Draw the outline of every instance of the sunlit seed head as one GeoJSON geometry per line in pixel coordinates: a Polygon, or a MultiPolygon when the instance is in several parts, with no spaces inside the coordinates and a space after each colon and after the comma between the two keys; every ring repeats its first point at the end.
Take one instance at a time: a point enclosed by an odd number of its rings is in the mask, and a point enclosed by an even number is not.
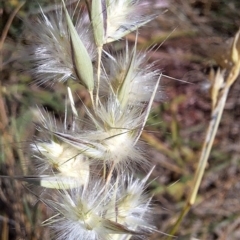
{"type": "Polygon", "coordinates": [[[140,27],[153,19],[155,17],[152,15],[148,15],[146,14],[147,10],[146,6],[142,5],[141,4],[142,1],[127,0],[107,0],[107,23],[106,38],[106,42],[110,42],[121,39],[124,36],[140,27]]]}
{"type": "Polygon", "coordinates": [[[148,194],[145,193],[146,187],[146,181],[149,175],[142,181],[138,179],[134,181],[132,176],[126,177],[127,176],[122,176],[125,181],[121,182],[117,187],[115,195],[113,193],[113,198],[109,202],[108,211],[105,216],[110,219],[114,220],[123,225],[133,230],[137,230],[141,232],[147,232],[153,230],[154,228],[149,221],[149,217],[152,212],[150,205],[150,200],[148,194]],[[116,211],[112,211],[114,205],[115,207],[116,211]]]}
{"type": "Polygon", "coordinates": [[[37,129],[42,135],[40,140],[38,140],[31,144],[31,147],[34,153],[35,157],[35,161],[38,174],[45,174],[68,178],[68,177],[77,178],[83,184],[87,183],[89,176],[89,162],[86,156],[82,155],[80,151],[72,146],[54,137],[54,131],[60,131],[64,133],[67,129],[66,122],[65,124],[57,123],[56,119],[49,114],[43,110],[41,111],[39,110],[35,112],[38,120],[37,125],[37,129]]]}
{"type": "Polygon", "coordinates": [[[85,184],[88,182],[89,174],[89,163],[85,156],[81,155],[79,151],[71,146],[64,143],[60,144],[56,142],[53,141],[49,142],[39,142],[31,145],[36,155],[37,165],[41,174],[48,174],[60,177],[69,177],[76,178],[81,184],[85,184]]]}
{"type": "MultiPolygon", "coordinates": [[[[121,105],[140,105],[149,101],[150,99],[160,74],[160,71],[155,68],[153,63],[149,65],[146,61],[147,57],[147,53],[143,52],[135,53],[134,49],[129,52],[127,48],[124,53],[118,54],[115,56],[111,56],[109,55],[105,58],[103,63],[106,74],[102,74],[102,83],[101,87],[100,92],[102,96],[106,96],[109,92],[113,91],[116,95],[121,105]]],[[[157,92],[155,96],[155,100],[161,100],[163,97],[163,95],[159,85],[157,92]]]]}
{"type": "MultiPolygon", "coordinates": [[[[75,80],[77,77],[73,60],[73,54],[70,41],[70,36],[62,7],[56,5],[56,9],[54,12],[46,13],[42,13],[33,24],[32,22],[27,22],[27,26],[31,31],[31,39],[29,39],[30,44],[27,50],[28,56],[25,58],[31,61],[33,66],[31,72],[35,77],[36,81],[40,84],[46,83],[51,84],[55,82],[62,82],[66,81],[70,78],[75,80]]],[[[89,55],[92,60],[95,58],[95,49],[93,44],[90,23],[86,21],[87,17],[76,17],[75,27],[79,34],[80,38],[88,52],[89,55]]]]}
{"type": "Polygon", "coordinates": [[[94,160],[100,160],[105,163],[112,165],[112,164],[116,165],[116,168],[124,169],[126,167],[135,166],[141,163],[145,162],[142,149],[135,143],[138,136],[142,124],[144,120],[145,114],[143,108],[135,107],[127,107],[123,110],[120,105],[118,100],[112,95],[107,102],[98,106],[93,113],[88,112],[88,120],[93,123],[94,129],[76,132],[70,135],[68,134],[62,134],[58,132],[55,133],[60,140],[65,142],[80,150],[82,154],[94,160]]]}
{"type": "Polygon", "coordinates": [[[55,196],[53,201],[46,201],[47,205],[51,207],[56,214],[54,218],[48,219],[44,224],[49,225],[57,239],[60,240],[91,239],[97,239],[98,233],[101,229],[101,216],[102,212],[98,209],[95,197],[97,195],[93,188],[92,193],[84,191],[85,190],[81,188],[71,189],[70,193],[66,191],[62,192],[59,191],[57,195],[55,196]]]}
{"type": "Polygon", "coordinates": [[[131,6],[129,3],[131,1],[112,0],[110,0],[108,4],[107,11],[107,35],[109,38],[113,38],[114,34],[115,36],[117,32],[121,26],[122,25],[127,23],[127,18],[128,16],[131,12],[132,11],[131,6]]]}
{"type": "Polygon", "coordinates": [[[108,191],[101,183],[93,182],[83,188],[76,188],[69,191],[64,190],[62,191],[58,191],[56,195],[52,196],[54,200],[45,200],[46,204],[54,211],[54,216],[45,221],[45,225],[49,225],[55,235],[57,240],[62,240],[89,239],[93,240],[98,239],[111,239],[111,234],[134,234],[135,232],[116,222],[110,220],[105,217],[107,204],[112,194],[111,187],[108,191]]]}

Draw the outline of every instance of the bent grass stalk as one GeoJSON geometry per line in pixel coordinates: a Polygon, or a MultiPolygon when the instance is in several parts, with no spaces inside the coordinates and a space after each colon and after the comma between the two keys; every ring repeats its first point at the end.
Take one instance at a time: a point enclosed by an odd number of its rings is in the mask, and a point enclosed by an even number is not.
{"type": "MultiPolygon", "coordinates": [[[[236,80],[239,75],[240,69],[240,31],[238,31],[235,36],[231,48],[231,55],[229,59],[226,59],[227,61],[232,63],[232,67],[229,69],[227,69],[229,72],[226,78],[225,82],[222,81],[224,77],[223,75],[225,71],[220,72],[219,69],[217,73],[213,82],[211,94],[213,109],[212,108],[211,118],[206,134],[199,161],[198,166],[195,173],[191,191],[185,205],[180,214],[176,222],[170,232],[171,235],[175,235],[182,221],[191,208],[194,204],[196,200],[197,195],[206,167],[213,144],[222,116],[225,105],[228,95],[230,89],[232,85],[236,80]]],[[[168,240],[173,238],[169,235],[168,240]]]]}

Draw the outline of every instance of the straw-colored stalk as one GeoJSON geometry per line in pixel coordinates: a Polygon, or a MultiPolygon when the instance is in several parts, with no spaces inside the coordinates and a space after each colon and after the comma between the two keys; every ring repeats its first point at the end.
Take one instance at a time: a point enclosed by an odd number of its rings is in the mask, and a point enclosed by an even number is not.
{"type": "MultiPolygon", "coordinates": [[[[177,231],[184,217],[189,211],[194,204],[196,200],[197,195],[206,167],[213,144],[219,125],[223,112],[228,95],[230,89],[232,85],[236,80],[239,74],[240,68],[240,41],[239,34],[240,36],[240,31],[238,31],[235,36],[231,48],[231,53],[230,57],[226,61],[230,62],[232,66],[230,69],[226,69],[222,71],[218,70],[218,71],[213,79],[212,90],[211,88],[212,109],[211,118],[206,134],[197,168],[195,172],[194,178],[191,191],[185,205],[180,214],[176,222],[170,232],[170,235],[174,235],[177,231]],[[224,78],[223,73],[224,75],[225,70],[228,70],[228,74],[225,81],[223,80],[224,78]]],[[[169,240],[173,237],[168,237],[169,240]]]]}

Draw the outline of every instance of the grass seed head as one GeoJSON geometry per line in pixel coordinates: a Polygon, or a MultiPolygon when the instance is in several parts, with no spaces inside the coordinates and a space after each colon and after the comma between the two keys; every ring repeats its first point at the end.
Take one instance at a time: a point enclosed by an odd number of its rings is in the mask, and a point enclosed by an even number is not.
{"type": "Polygon", "coordinates": [[[88,112],[88,118],[94,126],[94,129],[81,131],[70,134],[64,134],[56,131],[55,134],[60,140],[72,145],[75,148],[79,150],[84,155],[95,160],[99,160],[110,165],[114,164],[116,168],[118,168],[122,170],[135,164],[145,163],[145,160],[142,149],[135,143],[146,114],[142,107],[136,107],[128,106],[123,110],[117,98],[113,94],[105,104],[101,104],[95,109],[93,113],[87,110],[88,112]]]}
{"type": "MultiPolygon", "coordinates": [[[[27,23],[33,35],[31,37],[29,46],[27,50],[29,56],[25,57],[32,62],[33,67],[31,71],[36,80],[39,84],[48,83],[52,84],[55,82],[62,82],[66,81],[70,78],[81,82],[76,71],[76,61],[74,61],[74,49],[71,45],[71,35],[68,29],[68,26],[63,9],[56,6],[57,9],[53,12],[47,14],[43,13],[35,20],[34,25],[31,21],[27,23]]],[[[95,58],[95,50],[92,33],[89,22],[86,20],[88,16],[80,16],[82,18],[76,17],[75,28],[80,39],[85,47],[91,61],[95,58]]]]}
{"type": "MultiPolygon", "coordinates": [[[[130,53],[127,48],[125,52],[114,57],[112,56],[105,58],[104,62],[104,66],[106,74],[103,75],[103,79],[101,89],[101,95],[106,96],[109,92],[113,91],[119,100],[122,106],[131,105],[141,105],[149,101],[151,97],[157,81],[160,74],[159,70],[154,69],[154,63],[150,64],[146,64],[146,53],[142,52],[136,53],[136,49],[133,49],[130,53]]],[[[155,100],[159,100],[163,97],[159,86],[157,92],[155,96],[155,100]]]]}
{"type": "Polygon", "coordinates": [[[145,5],[141,4],[145,1],[137,0],[139,1],[133,0],[106,0],[106,7],[107,11],[106,22],[107,27],[106,28],[106,42],[110,42],[115,41],[120,39],[129,33],[135,30],[150,21],[156,16],[152,15],[147,15],[146,13],[148,10],[145,5]]]}
{"type": "Polygon", "coordinates": [[[111,200],[109,203],[108,211],[106,217],[112,220],[114,220],[130,229],[134,231],[143,232],[147,232],[152,230],[155,228],[150,224],[149,217],[152,213],[152,209],[150,206],[150,202],[148,194],[145,193],[146,187],[146,182],[149,176],[149,173],[146,178],[142,180],[134,180],[132,176],[122,176],[123,181],[117,187],[115,195],[111,200]],[[113,208],[115,205],[115,211],[111,212],[113,208]]]}
{"type": "Polygon", "coordinates": [[[56,120],[44,111],[37,111],[39,121],[37,127],[39,132],[43,133],[44,137],[40,140],[35,141],[31,146],[35,156],[36,167],[39,174],[46,174],[50,176],[62,178],[72,178],[77,180],[79,184],[87,184],[89,177],[89,162],[88,158],[84,155],[82,155],[80,151],[69,144],[56,138],[53,133],[60,131],[63,132],[67,131],[67,126],[63,126],[57,124],[56,120]]]}
{"type": "Polygon", "coordinates": [[[130,230],[125,226],[106,218],[106,208],[112,193],[112,188],[106,191],[106,188],[99,182],[92,181],[88,186],[73,189],[69,191],[63,190],[64,191],[59,191],[53,196],[54,200],[45,200],[46,204],[54,211],[54,216],[45,221],[44,224],[49,225],[55,235],[57,240],[62,240],[89,239],[93,240],[98,239],[111,239],[111,234],[137,234],[137,232],[130,230]]]}
{"type": "Polygon", "coordinates": [[[41,161],[40,165],[40,169],[45,170],[51,174],[51,173],[59,176],[68,177],[72,177],[81,180],[82,183],[86,184],[89,176],[89,164],[83,155],[81,155],[79,151],[71,146],[64,143],[60,144],[56,142],[53,141],[49,142],[39,142],[31,145],[36,154],[41,155],[36,160],[41,161]]]}

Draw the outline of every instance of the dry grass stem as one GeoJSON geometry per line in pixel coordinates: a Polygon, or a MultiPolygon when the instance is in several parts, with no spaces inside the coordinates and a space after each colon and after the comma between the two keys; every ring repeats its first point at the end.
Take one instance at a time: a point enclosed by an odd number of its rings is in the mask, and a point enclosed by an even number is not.
{"type": "Polygon", "coordinates": [[[219,125],[221,119],[230,88],[237,78],[239,74],[240,68],[240,40],[239,38],[240,30],[235,36],[234,40],[231,47],[231,54],[230,59],[225,60],[232,62],[232,67],[229,72],[227,76],[225,81],[223,81],[224,76],[220,72],[220,70],[218,70],[213,83],[212,89],[216,89],[211,91],[211,95],[213,104],[212,105],[213,107],[211,115],[211,119],[207,130],[206,135],[197,167],[188,200],[187,199],[186,204],[181,213],[178,219],[170,232],[171,235],[174,235],[177,231],[184,217],[189,211],[194,204],[196,200],[197,195],[206,167],[213,144],[219,125]]]}

